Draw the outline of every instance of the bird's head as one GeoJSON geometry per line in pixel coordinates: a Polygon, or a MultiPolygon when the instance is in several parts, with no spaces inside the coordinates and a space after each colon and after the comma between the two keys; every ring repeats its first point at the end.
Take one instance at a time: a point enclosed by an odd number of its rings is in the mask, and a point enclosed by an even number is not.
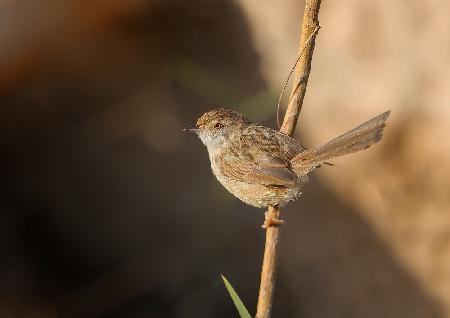
{"type": "Polygon", "coordinates": [[[233,134],[240,132],[243,128],[251,123],[251,121],[243,115],[235,111],[221,108],[217,108],[203,114],[197,121],[195,125],[184,129],[183,131],[195,132],[208,149],[208,151],[213,152],[228,142],[233,134]]]}

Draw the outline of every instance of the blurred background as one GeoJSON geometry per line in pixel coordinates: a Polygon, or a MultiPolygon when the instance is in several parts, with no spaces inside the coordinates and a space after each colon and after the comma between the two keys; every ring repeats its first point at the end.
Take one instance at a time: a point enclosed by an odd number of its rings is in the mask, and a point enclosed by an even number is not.
{"type": "MultiPolygon", "coordinates": [[[[275,107],[282,84],[296,58],[303,1],[208,0],[94,0],[90,1],[0,0],[0,317],[109,317],[233,317],[237,315],[220,279],[221,272],[229,279],[251,311],[255,308],[264,240],[263,211],[244,205],[224,190],[212,176],[205,147],[193,136],[180,132],[204,112],[220,105],[235,109],[261,123],[275,128],[275,107]]],[[[295,137],[308,146],[317,145],[390,108],[392,112],[383,141],[369,150],[334,161],[335,167],[322,167],[305,189],[301,199],[285,208],[274,317],[450,317],[450,77],[450,2],[443,0],[323,1],[320,16],[321,23],[306,98],[295,137]]]]}

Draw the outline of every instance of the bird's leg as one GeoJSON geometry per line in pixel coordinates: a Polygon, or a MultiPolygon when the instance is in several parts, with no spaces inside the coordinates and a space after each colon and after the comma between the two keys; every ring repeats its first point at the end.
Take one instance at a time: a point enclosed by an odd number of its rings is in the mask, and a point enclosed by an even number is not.
{"type": "Polygon", "coordinates": [[[268,229],[266,228],[272,227],[279,226],[285,223],[284,221],[279,218],[280,210],[276,207],[269,207],[267,211],[265,213],[265,220],[263,225],[262,226],[263,229],[268,229]]]}

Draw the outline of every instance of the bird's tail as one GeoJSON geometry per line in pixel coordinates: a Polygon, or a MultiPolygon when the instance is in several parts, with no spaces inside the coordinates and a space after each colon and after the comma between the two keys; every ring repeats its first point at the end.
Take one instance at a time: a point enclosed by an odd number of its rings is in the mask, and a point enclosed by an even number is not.
{"type": "Polygon", "coordinates": [[[301,174],[309,171],[331,159],[340,156],[366,149],[378,141],[382,138],[383,130],[386,124],[385,123],[391,111],[387,111],[358,126],[355,128],[314,149],[306,150],[294,157],[291,161],[293,167],[297,174],[301,174]]]}

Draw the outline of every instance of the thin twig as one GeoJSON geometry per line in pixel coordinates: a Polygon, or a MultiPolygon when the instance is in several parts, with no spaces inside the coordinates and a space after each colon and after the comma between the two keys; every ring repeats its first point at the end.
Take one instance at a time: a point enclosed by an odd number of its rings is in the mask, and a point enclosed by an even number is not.
{"type": "MultiPolygon", "coordinates": [[[[276,119],[277,121],[277,128],[280,129],[281,127],[279,120],[279,116],[281,101],[290,79],[297,66],[297,65],[307,46],[310,42],[312,38],[316,36],[321,26],[317,26],[312,33],[303,47],[288,75],[288,76],[283,85],[283,87],[278,100],[277,107],[276,119]]],[[[291,101],[293,95],[292,93],[288,101],[288,106],[291,101]]]]}
{"type": "MultiPolygon", "coordinates": [[[[301,32],[301,36],[299,49],[300,51],[298,61],[296,62],[295,77],[289,103],[285,114],[283,123],[280,129],[282,133],[292,136],[294,131],[301,108],[306,90],[307,83],[311,67],[311,63],[315,44],[315,37],[320,27],[319,25],[318,16],[321,0],[306,0],[301,32]]],[[[256,318],[270,318],[272,308],[276,274],[278,249],[280,236],[280,211],[278,207],[269,207],[264,224],[266,225],[266,239],[263,263],[261,274],[261,280],[258,300],[256,318]]]]}
{"type": "MultiPolygon", "coordinates": [[[[303,55],[301,55],[295,71],[295,77],[290,101],[288,105],[280,131],[288,135],[292,135],[293,134],[302,105],[305,94],[311,67],[311,62],[315,44],[315,36],[313,36],[303,55]]],[[[319,27],[318,14],[320,7],[321,0],[307,0],[305,4],[300,43],[300,50],[307,44],[307,40],[319,27]]]]}
{"type": "MultiPolygon", "coordinates": [[[[269,226],[269,223],[266,229],[266,238],[263,262],[261,274],[261,280],[257,308],[256,318],[269,318],[271,314],[276,276],[277,259],[280,229],[280,226],[269,226]]],[[[279,219],[280,210],[273,207],[269,207],[266,216],[266,221],[272,219],[279,219]]]]}

